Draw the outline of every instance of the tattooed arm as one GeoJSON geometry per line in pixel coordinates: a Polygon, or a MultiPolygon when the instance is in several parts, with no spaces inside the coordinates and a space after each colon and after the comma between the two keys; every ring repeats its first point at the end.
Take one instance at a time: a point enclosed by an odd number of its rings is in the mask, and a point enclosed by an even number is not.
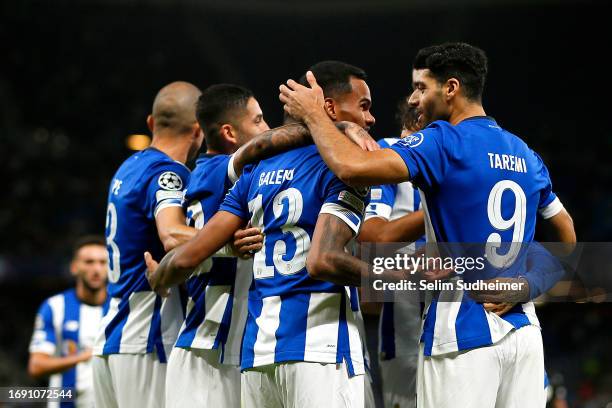
{"type": "MultiPolygon", "coordinates": [[[[313,140],[307,127],[302,123],[294,122],[266,131],[259,135],[243,146],[234,154],[233,163],[233,170],[238,178],[246,165],[255,163],[286,151],[312,144],[313,140]]],[[[359,126],[351,122],[344,121],[336,124],[337,129],[344,133],[352,142],[358,145],[361,149],[371,151],[380,149],[375,140],[363,129],[359,126]]]]}
{"type": "Polygon", "coordinates": [[[345,247],[353,236],[353,232],[346,223],[334,215],[325,213],[319,215],[313,236],[312,243],[307,260],[307,268],[309,276],[315,279],[329,281],[339,285],[360,286],[362,278],[368,274],[368,264],[345,252],[345,247]]]}
{"type": "Polygon", "coordinates": [[[305,146],[313,143],[310,133],[304,124],[298,123],[292,123],[280,127],[268,130],[257,136],[243,146],[234,154],[233,163],[234,170],[237,176],[241,174],[243,169],[246,165],[255,163],[283,152],[296,148],[305,146]]]}

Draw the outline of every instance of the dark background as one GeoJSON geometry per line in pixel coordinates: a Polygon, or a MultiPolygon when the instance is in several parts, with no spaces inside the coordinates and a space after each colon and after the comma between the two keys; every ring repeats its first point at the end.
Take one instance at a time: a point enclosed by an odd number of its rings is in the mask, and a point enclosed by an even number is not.
{"type": "MultiPolygon", "coordinates": [[[[398,135],[394,115],[397,102],[410,92],[411,61],[420,47],[447,41],[466,41],[483,48],[491,59],[483,106],[504,127],[524,139],[548,164],[555,190],[574,218],[579,241],[609,241],[612,234],[612,194],[609,187],[612,177],[612,133],[609,128],[608,77],[610,55],[609,12],[603,2],[538,0],[530,2],[414,0],[310,2],[284,1],[56,1],[52,2],[12,1],[0,4],[0,164],[3,175],[0,212],[0,362],[0,385],[32,383],[26,376],[27,345],[37,305],[47,296],[70,285],[66,267],[72,241],[82,233],[103,233],[107,188],[113,172],[130,153],[124,141],[130,133],[148,133],[145,120],[157,90],[168,82],[185,79],[203,88],[217,82],[234,82],[253,89],[271,126],[281,124],[282,108],[278,98],[278,85],[289,77],[298,78],[311,64],[324,59],[340,59],[367,70],[377,124],[371,132],[378,138],[398,135]]],[[[572,406],[602,407],[612,400],[610,305],[551,305],[540,307],[549,373],[572,406]]]]}

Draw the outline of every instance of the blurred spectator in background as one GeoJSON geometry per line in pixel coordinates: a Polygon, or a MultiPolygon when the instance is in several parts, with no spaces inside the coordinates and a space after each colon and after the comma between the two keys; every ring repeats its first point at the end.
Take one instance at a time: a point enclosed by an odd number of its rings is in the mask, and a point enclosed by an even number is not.
{"type": "MultiPolygon", "coordinates": [[[[93,383],[90,359],[92,354],[91,349],[103,315],[108,307],[106,290],[108,255],[104,238],[96,236],[84,236],[76,242],[70,267],[70,272],[76,279],[76,286],[49,298],[42,303],[36,317],[34,331],[30,346],[30,357],[27,371],[33,377],[50,376],[49,387],[74,388],[72,396],[76,397],[75,406],[93,406],[93,383]]],[[[54,403],[48,403],[51,408],[54,403]]]]}

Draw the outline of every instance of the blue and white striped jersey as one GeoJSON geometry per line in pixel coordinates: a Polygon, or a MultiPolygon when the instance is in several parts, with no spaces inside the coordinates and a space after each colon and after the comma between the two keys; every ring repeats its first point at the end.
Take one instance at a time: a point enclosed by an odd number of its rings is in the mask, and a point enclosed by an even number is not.
{"type": "MultiPolygon", "coordinates": [[[[372,217],[381,217],[388,220],[394,220],[419,209],[421,204],[418,190],[413,187],[412,183],[408,182],[403,183],[382,185],[372,187],[370,193],[370,202],[367,207],[365,218],[366,220],[372,217]]],[[[386,138],[379,141],[380,148],[388,148],[401,139],[395,138],[386,138]]]]}
{"type": "Polygon", "coordinates": [[[189,179],[189,169],[155,148],[148,148],[129,157],[120,167],[112,179],[109,192],[106,222],[106,238],[109,255],[109,280],[108,291],[110,298],[109,312],[104,318],[94,351],[97,356],[119,353],[144,353],[157,352],[161,362],[166,362],[166,356],[174,343],[184,315],[181,301],[177,288],[172,288],[171,295],[163,299],[152,291],[146,278],[146,265],[142,254],[148,250],[155,259],[161,259],[165,253],[157,231],[155,217],[162,208],[182,205],[183,191],[189,179]]]}
{"type": "MultiPolygon", "coordinates": [[[[232,257],[213,257],[211,262],[205,262],[196,269],[186,283],[188,298],[186,317],[175,346],[183,348],[206,349],[216,349],[221,347],[221,362],[234,365],[240,365],[240,351],[246,318],[247,296],[252,277],[252,261],[239,259],[232,257]]],[[[185,193],[184,206],[186,210],[188,225],[201,229],[217,212],[227,192],[237,178],[234,172],[231,156],[202,154],[198,159],[185,193]]]]}
{"type": "Polygon", "coordinates": [[[333,214],[342,220],[357,234],[361,224],[365,208],[364,193],[342,184],[325,165],[314,146],[308,146],[273,157],[247,169],[228,194],[221,208],[251,222],[253,226],[261,227],[265,235],[264,246],[254,257],[253,275],[254,279],[249,292],[247,321],[242,350],[242,369],[290,361],[301,361],[327,363],[339,363],[345,361],[351,375],[364,373],[363,353],[355,315],[357,308],[352,307],[351,302],[357,298],[350,296],[350,288],[310,278],[305,266],[315,225],[320,213],[333,214]]]}
{"type": "MultiPolygon", "coordinates": [[[[379,356],[381,360],[389,360],[397,357],[417,354],[421,327],[421,308],[418,299],[397,299],[392,302],[383,302],[379,323],[379,356]]],[[[370,202],[366,210],[366,220],[373,217],[379,217],[389,220],[394,220],[420,209],[420,196],[418,190],[409,181],[404,183],[375,186],[371,188],[370,202]]],[[[386,138],[379,141],[380,148],[387,148],[399,141],[399,138],[386,138]]],[[[414,244],[408,247],[410,252],[414,252],[414,244]]],[[[417,242],[424,242],[424,237],[418,240],[417,242]]]]}
{"type": "MultiPolygon", "coordinates": [[[[491,117],[472,117],[454,126],[444,121],[436,121],[423,130],[401,140],[390,147],[404,159],[413,182],[420,190],[426,217],[426,234],[428,242],[473,243],[487,243],[486,260],[493,267],[511,264],[517,253],[512,250],[503,252],[498,243],[528,243],[533,241],[537,212],[547,219],[562,210],[562,204],[553,192],[548,170],[538,155],[516,136],[504,130],[491,117]]],[[[502,317],[486,312],[481,304],[474,302],[465,292],[442,292],[431,301],[426,311],[422,339],[426,355],[439,355],[494,344],[512,330],[530,324],[539,325],[532,302],[520,304],[502,317]]]]}
{"type": "MultiPolygon", "coordinates": [[[[108,308],[108,301],[100,306],[92,306],[81,302],[76,295],[76,290],[72,288],[49,298],[42,303],[36,316],[34,331],[29,348],[30,353],[44,353],[52,356],[63,357],[76,354],[92,347],[102,319],[108,308]]],[[[76,392],[76,402],[48,403],[48,407],[79,406],[79,398],[86,395],[93,403],[93,375],[90,361],[85,361],[64,372],[51,375],[48,387],[57,387],[74,388],[76,392]]]]}

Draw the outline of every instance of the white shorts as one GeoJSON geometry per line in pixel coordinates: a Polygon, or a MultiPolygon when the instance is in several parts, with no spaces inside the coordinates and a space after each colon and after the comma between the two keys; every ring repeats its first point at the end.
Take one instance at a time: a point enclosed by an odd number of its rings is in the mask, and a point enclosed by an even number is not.
{"type": "Polygon", "coordinates": [[[364,408],[376,408],[376,406],[374,394],[372,384],[373,383],[369,369],[365,371],[367,372],[362,376],[364,380],[364,408]]]}
{"type": "Polygon", "coordinates": [[[384,405],[385,408],[414,408],[416,405],[416,381],[418,361],[418,354],[410,355],[399,355],[392,359],[388,360],[383,360],[379,361],[382,384],[382,390],[384,405]]]}
{"type": "Polygon", "coordinates": [[[166,380],[166,408],[201,407],[211,407],[240,408],[240,370],[238,366],[219,364],[219,350],[187,349],[174,347],[169,357],[166,380]]]}
{"type": "Polygon", "coordinates": [[[422,343],[420,350],[417,383],[418,408],[544,408],[546,403],[544,384],[544,359],[541,332],[537,326],[526,326],[508,333],[504,338],[494,345],[436,357],[424,357],[422,343]]]}
{"type": "Polygon", "coordinates": [[[137,407],[164,408],[166,364],[159,362],[156,352],[146,354],[115,354],[104,356],[92,356],[94,383],[95,406],[99,408],[128,408],[137,407]]]}
{"type": "Polygon", "coordinates": [[[244,408],[310,408],[314,407],[337,408],[364,408],[364,375],[349,377],[345,364],[328,364],[308,362],[290,362],[265,366],[247,370],[242,373],[242,402],[244,408]]]}

